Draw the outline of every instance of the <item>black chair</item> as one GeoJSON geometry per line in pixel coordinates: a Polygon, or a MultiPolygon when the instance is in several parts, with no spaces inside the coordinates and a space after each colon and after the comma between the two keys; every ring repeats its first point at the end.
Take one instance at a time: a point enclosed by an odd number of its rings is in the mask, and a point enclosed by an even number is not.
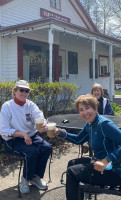
{"type": "Polygon", "coordinates": [[[92,199],[92,195],[94,195],[95,199],[96,200],[97,200],[97,195],[100,194],[107,194],[121,196],[121,186],[113,187],[108,186],[106,187],[107,186],[103,187],[97,186],[95,185],[87,184],[80,182],[79,184],[78,199],[79,200],[83,200],[85,199],[85,195],[88,195],[88,199],[92,199]]]}
{"type": "MultiPolygon", "coordinates": [[[[49,181],[47,182],[51,183],[52,182],[51,177],[51,165],[52,161],[53,157],[52,159],[53,153],[53,147],[52,150],[50,157],[49,164],[49,181]]],[[[52,146],[52,145],[51,144],[51,146],[52,146]]]]}
{"type": "MultiPolygon", "coordinates": [[[[92,157],[93,153],[88,144],[88,143],[83,144],[85,145],[79,145],[79,149],[78,158],[81,157],[81,159],[84,155],[85,154],[89,153],[87,154],[89,155],[87,156],[92,157]],[[81,156],[80,157],[80,155],[81,155],[81,156]]],[[[65,185],[64,180],[64,175],[65,175],[67,171],[64,171],[61,176],[60,183],[61,181],[61,184],[65,185]]]]}
{"type": "Polygon", "coordinates": [[[18,198],[21,198],[22,196],[20,190],[20,179],[21,171],[23,163],[23,158],[18,154],[13,151],[10,151],[10,152],[5,149],[4,146],[2,137],[0,135],[0,155],[6,155],[10,156],[14,158],[13,160],[14,162],[15,157],[19,158],[20,164],[18,178],[18,198]]]}

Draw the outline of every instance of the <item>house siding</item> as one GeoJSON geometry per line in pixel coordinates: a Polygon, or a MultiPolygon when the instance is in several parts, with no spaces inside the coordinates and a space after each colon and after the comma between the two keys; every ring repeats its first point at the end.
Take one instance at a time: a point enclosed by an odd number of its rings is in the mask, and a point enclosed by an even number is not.
{"type": "MultiPolygon", "coordinates": [[[[89,78],[89,59],[92,58],[92,42],[82,38],[78,39],[74,36],[65,35],[64,37],[63,32],[59,34],[55,32],[54,35],[54,43],[58,45],[59,45],[59,50],[64,50],[66,53],[66,61],[65,59],[66,67],[66,74],[68,74],[68,51],[77,52],[78,54],[78,74],[69,74],[69,78],[64,80],[63,79],[60,81],[66,81],[70,83],[76,82],[75,83],[79,86],[78,93],[79,94],[83,94],[90,93],[91,88],[93,84],[93,80],[89,78]]],[[[16,80],[18,77],[18,72],[17,65],[18,67],[17,54],[17,37],[13,36],[11,38],[7,38],[6,40],[2,39],[3,44],[4,42],[2,53],[2,59],[3,57],[2,66],[2,79],[4,76],[4,79],[9,81],[16,80]]],[[[43,30],[41,30],[41,34],[39,31],[29,32],[24,34],[19,34],[19,36],[24,38],[38,41],[47,42],[48,44],[48,32],[43,30]]],[[[97,60],[99,55],[107,55],[108,57],[108,49],[107,49],[102,45],[97,45],[96,50],[96,58],[97,60]]],[[[109,78],[107,77],[104,78],[99,76],[97,80],[96,78],[96,82],[101,83],[103,87],[109,91],[109,78]]]]}
{"type": "Polygon", "coordinates": [[[12,81],[17,79],[18,78],[17,71],[17,38],[13,37],[15,38],[7,38],[6,40],[2,39],[3,46],[2,53],[2,72],[1,77],[2,81],[5,80],[12,81]]]}
{"type": "MultiPolygon", "coordinates": [[[[89,59],[92,58],[92,43],[90,39],[89,43],[87,40],[79,39],[75,38],[77,37],[70,36],[70,38],[65,36],[66,37],[61,36],[60,41],[60,49],[66,51],[66,70],[68,73],[68,51],[77,52],[78,54],[78,74],[69,74],[69,79],[67,79],[67,82],[72,83],[72,82],[76,83],[79,87],[78,92],[78,94],[85,94],[90,93],[91,88],[93,84],[93,79],[90,79],[89,76],[89,59]]],[[[108,90],[109,92],[109,78],[107,77],[98,77],[98,79],[96,79],[96,82],[101,83],[101,84],[103,88],[108,90]]],[[[101,55],[107,55],[108,57],[108,48],[107,50],[101,45],[97,45],[96,52],[96,59],[98,59],[98,57],[101,53],[101,55]]]]}
{"type": "Polygon", "coordinates": [[[85,28],[86,28],[85,24],[84,23],[72,6],[69,2],[70,1],[61,0],[61,10],[57,10],[51,7],[50,6],[50,1],[48,0],[43,0],[45,1],[40,0],[36,0],[36,2],[35,4],[35,0],[16,0],[11,2],[8,4],[3,5],[1,10],[2,14],[2,18],[1,20],[2,26],[9,26],[17,24],[19,24],[35,20],[38,20],[42,18],[41,16],[40,18],[40,8],[43,8],[55,13],[65,16],[71,19],[71,23],[74,24],[81,26],[85,28]],[[73,12],[73,16],[72,14],[73,12]]]}
{"type": "Polygon", "coordinates": [[[2,10],[0,6],[0,27],[1,25],[1,10],[2,10]]]}

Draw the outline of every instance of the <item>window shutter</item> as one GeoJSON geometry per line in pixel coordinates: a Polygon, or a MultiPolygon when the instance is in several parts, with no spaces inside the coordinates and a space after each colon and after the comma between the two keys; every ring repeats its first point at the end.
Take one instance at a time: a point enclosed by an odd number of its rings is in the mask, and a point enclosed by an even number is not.
{"type": "MultiPolygon", "coordinates": [[[[89,59],[89,78],[91,78],[92,80],[93,76],[93,60],[91,59],[89,59]]],[[[95,59],[95,77],[97,80],[98,76],[98,70],[97,59],[95,59]]]]}

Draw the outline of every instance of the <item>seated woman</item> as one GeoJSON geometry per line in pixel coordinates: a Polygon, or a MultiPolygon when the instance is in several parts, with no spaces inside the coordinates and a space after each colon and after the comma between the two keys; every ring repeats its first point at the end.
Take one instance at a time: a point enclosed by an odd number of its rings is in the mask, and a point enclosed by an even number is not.
{"type": "Polygon", "coordinates": [[[99,102],[98,113],[102,115],[114,115],[113,108],[111,106],[109,99],[102,97],[104,96],[104,92],[103,89],[101,85],[97,83],[96,83],[92,86],[91,93],[94,97],[98,99],[99,102]]]}
{"type": "MultiPolygon", "coordinates": [[[[42,190],[46,190],[47,186],[46,182],[41,179],[45,176],[44,175],[45,171],[47,162],[52,150],[51,145],[40,137],[37,133],[36,127],[35,123],[37,118],[44,118],[44,116],[42,111],[31,101],[27,99],[31,90],[27,81],[23,80],[20,80],[15,83],[15,87],[13,88],[13,92],[14,98],[11,100],[3,104],[1,110],[0,125],[0,129],[1,135],[4,141],[5,147],[8,151],[14,151],[19,154],[24,158],[24,163],[23,174],[21,182],[20,189],[21,193],[30,193],[30,189],[29,184],[30,183],[36,186],[37,186],[38,189],[42,190]]],[[[44,123],[40,129],[39,132],[45,132],[47,129],[46,124],[46,120],[44,119],[44,123]]]]}
{"type": "MultiPolygon", "coordinates": [[[[86,123],[84,127],[81,132],[77,135],[65,132],[67,130],[56,128],[56,133],[59,137],[64,138],[69,141],[75,144],[81,145],[85,143],[85,142],[89,142],[90,147],[94,152],[94,158],[92,163],[91,158],[81,158],[73,160],[68,163],[67,171],[66,188],[66,196],[67,200],[78,200],[78,187],[80,181],[84,183],[92,184],[100,186],[108,185],[113,187],[114,186],[121,185],[121,163],[120,165],[121,157],[121,130],[109,119],[103,116],[98,114],[98,107],[99,103],[97,99],[91,95],[81,95],[75,102],[77,108],[79,112],[81,117],[86,123]],[[112,164],[113,169],[109,170],[105,170],[106,166],[110,163],[112,164]]],[[[83,191],[82,194],[83,197],[83,191]]]]}

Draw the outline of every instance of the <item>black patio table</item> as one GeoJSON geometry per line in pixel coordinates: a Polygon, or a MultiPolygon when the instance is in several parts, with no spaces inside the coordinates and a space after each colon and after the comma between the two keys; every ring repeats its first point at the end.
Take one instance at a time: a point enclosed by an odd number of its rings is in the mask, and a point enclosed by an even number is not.
{"type": "MultiPolygon", "coordinates": [[[[58,125],[56,126],[60,128],[64,128],[68,131],[71,131],[73,133],[78,133],[84,126],[85,122],[81,119],[80,114],[60,114],[58,115],[54,115],[48,118],[48,122],[54,122],[58,125]]],[[[105,115],[103,116],[106,117],[110,119],[120,128],[121,128],[121,117],[117,116],[105,115]]]]}
{"type": "MultiPolygon", "coordinates": [[[[48,118],[48,122],[54,122],[56,123],[58,128],[62,128],[66,129],[66,131],[70,133],[77,134],[81,131],[85,124],[85,122],[81,119],[80,114],[60,114],[58,115],[54,115],[48,118]]],[[[91,149],[90,148],[88,149],[88,145],[84,144],[86,145],[82,145],[80,146],[79,144],[79,149],[78,158],[81,154],[81,158],[83,155],[83,153],[87,153],[87,152],[89,149],[89,156],[92,156],[93,154],[91,149]]],[[[117,116],[104,115],[104,117],[106,117],[112,120],[117,126],[117,127],[121,129],[121,117],[117,116]]]]}

